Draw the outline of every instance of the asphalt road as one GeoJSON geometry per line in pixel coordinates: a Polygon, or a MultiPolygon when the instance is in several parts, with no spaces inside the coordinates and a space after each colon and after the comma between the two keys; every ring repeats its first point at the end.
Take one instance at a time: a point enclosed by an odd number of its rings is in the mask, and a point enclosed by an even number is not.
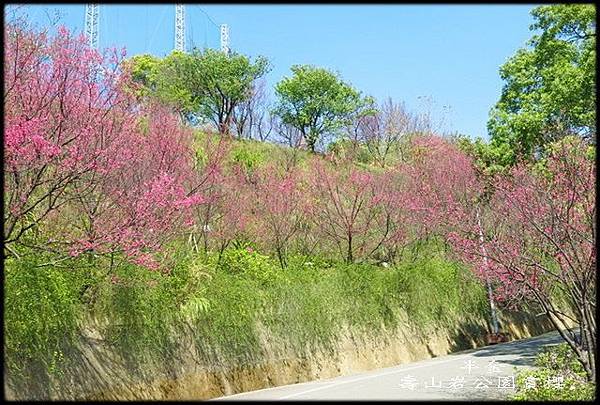
{"type": "Polygon", "coordinates": [[[507,399],[509,395],[515,392],[515,379],[517,370],[532,367],[535,356],[542,347],[561,343],[562,339],[557,332],[551,332],[537,337],[469,350],[426,360],[352,375],[265,389],[217,398],[213,400],[452,400],[490,400],[507,399]]]}

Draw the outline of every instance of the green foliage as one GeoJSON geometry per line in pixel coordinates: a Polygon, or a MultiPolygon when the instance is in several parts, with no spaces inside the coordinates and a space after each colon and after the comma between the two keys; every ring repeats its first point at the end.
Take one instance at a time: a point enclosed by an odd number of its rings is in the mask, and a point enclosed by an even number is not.
{"type": "Polygon", "coordinates": [[[209,308],[209,303],[198,292],[202,277],[197,275],[196,268],[187,256],[181,256],[169,275],[128,264],[119,264],[110,269],[106,260],[91,255],[62,262],[60,268],[56,265],[39,266],[47,257],[32,255],[23,260],[8,260],[5,272],[5,337],[6,363],[12,381],[19,380],[21,375],[61,374],[68,369],[75,370],[83,364],[71,364],[78,359],[72,354],[77,352],[82,329],[97,329],[109,345],[116,349],[130,365],[130,370],[142,372],[145,366],[150,363],[159,364],[172,355],[172,350],[176,343],[172,340],[173,334],[183,318],[188,319],[209,308]]]}
{"type": "Polygon", "coordinates": [[[177,277],[169,276],[155,272],[151,272],[130,264],[125,264],[115,268],[114,274],[101,282],[98,286],[98,297],[93,308],[98,318],[105,318],[106,320],[102,333],[110,344],[117,348],[124,357],[133,365],[133,369],[142,368],[145,361],[163,357],[172,346],[169,335],[170,329],[178,314],[177,291],[182,285],[177,286],[177,277]],[[166,312],[165,308],[173,308],[166,312]]]}
{"type": "Polygon", "coordinates": [[[531,167],[534,173],[540,176],[544,176],[548,178],[552,176],[551,172],[548,168],[548,157],[553,156],[560,156],[561,161],[574,165],[576,161],[580,159],[584,160],[593,161],[595,160],[595,147],[592,145],[581,145],[582,141],[581,139],[575,136],[567,136],[559,140],[551,143],[547,147],[547,156],[544,157],[536,161],[531,167]]]}
{"type": "Polygon", "coordinates": [[[264,334],[283,355],[301,356],[309,351],[332,347],[346,327],[361,333],[377,334],[384,328],[392,330],[405,325],[398,322],[402,312],[406,312],[414,329],[424,331],[434,328],[451,328],[470,317],[484,316],[486,305],[482,287],[467,270],[445,259],[437,243],[425,243],[411,255],[406,255],[397,266],[386,268],[368,264],[345,264],[316,257],[291,256],[285,269],[280,268],[276,259],[259,253],[244,245],[226,249],[220,257],[215,253],[197,255],[186,249],[184,244],[176,246],[175,264],[169,273],[151,272],[130,264],[117,264],[111,271],[100,258],[91,258],[86,268],[81,260],[72,262],[72,272],[61,268],[34,268],[35,263],[19,262],[19,268],[11,262],[7,265],[6,342],[8,365],[13,375],[20,369],[27,376],[33,366],[23,370],[24,359],[29,359],[36,368],[51,371],[59,368],[67,348],[76,344],[75,338],[82,325],[81,319],[96,319],[99,332],[127,363],[130,370],[143,374],[152,366],[159,367],[172,360],[182,335],[189,336],[194,342],[202,362],[211,366],[256,363],[263,359],[264,334]]]}
{"type": "Polygon", "coordinates": [[[567,135],[576,135],[595,138],[595,57],[595,7],[590,4],[559,5],[539,6],[532,11],[535,22],[530,29],[541,29],[541,34],[533,36],[529,43],[530,47],[519,51],[501,67],[500,74],[505,83],[500,100],[492,110],[488,126],[492,139],[492,149],[497,150],[504,160],[508,159],[511,163],[522,157],[529,158],[534,154],[542,153],[548,143],[567,135]]]}
{"type": "Polygon", "coordinates": [[[156,90],[158,68],[160,63],[160,59],[150,54],[143,54],[139,55],[136,55],[124,62],[123,66],[124,70],[128,70],[131,76],[132,81],[140,86],[136,91],[138,95],[144,97],[149,95],[156,90]]]}
{"type": "Polygon", "coordinates": [[[157,60],[147,55],[136,56],[129,61],[134,81],[146,86],[146,92],[154,95],[158,100],[172,105],[193,123],[211,121],[216,125],[220,132],[226,132],[234,109],[237,105],[250,97],[254,81],[263,76],[270,70],[268,59],[259,56],[253,63],[247,56],[234,53],[228,54],[216,50],[208,49],[201,51],[196,49],[189,53],[174,51],[162,60],[157,60]]]}
{"type": "Polygon", "coordinates": [[[513,153],[508,143],[498,143],[488,142],[479,137],[473,140],[465,136],[458,136],[455,140],[460,149],[469,155],[474,159],[475,166],[479,172],[486,176],[490,176],[502,172],[506,172],[513,162],[513,153]]]}
{"type": "Polygon", "coordinates": [[[307,65],[295,65],[291,68],[293,76],[282,79],[275,87],[278,102],[273,111],[283,122],[296,128],[301,132],[310,150],[314,152],[317,143],[324,135],[335,131],[347,123],[352,114],[357,112],[366,104],[373,103],[371,98],[362,98],[359,92],[343,81],[335,74],[325,69],[307,65]]]}
{"type": "Polygon", "coordinates": [[[569,373],[583,377],[585,376],[585,372],[582,366],[577,359],[576,355],[566,343],[561,343],[561,344],[542,350],[536,357],[534,364],[538,367],[548,368],[553,371],[560,372],[569,373]]]}
{"type": "Polygon", "coordinates": [[[345,297],[347,301],[345,306],[346,316],[350,325],[363,331],[375,334],[384,327],[393,328],[397,326],[398,308],[403,308],[401,292],[401,270],[395,268],[391,271],[384,268],[364,264],[362,265],[348,265],[344,267],[344,272],[340,274],[340,282],[343,287],[345,297]],[[360,304],[356,301],[357,297],[360,304]]]}
{"type": "Polygon", "coordinates": [[[175,109],[183,114],[192,115],[200,109],[200,104],[202,100],[194,91],[186,77],[193,68],[192,66],[193,62],[188,54],[178,51],[174,51],[161,60],[160,60],[156,69],[155,80],[155,90],[153,94],[160,102],[172,105],[175,109]]]}
{"type": "Polygon", "coordinates": [[[373,159],[368,149],[364,143],[358,143],[344,137],[341,137],[328,144],[327,148],[328,152],[332,153],[342,158],[352,158],[356,163],[369,164],[373,162],[373,159]]]}
{"type": "Polygon", "coordinates": [[[565,342],[558,345],[545,349],[536,356],[535,363],[536,369],[523,371],[517,375],[516,380],[518,392],[512,399],[519,400],[537,401],[552,400],[595,400],[595,384],[586,382],[586,374],[571,348],[565,342]]]}
{"type": "Polygon", "coordinates": [[[9,259],[5,261],[4,282],[5,363],[9,370],[17,375],[24,374],[27,370],[44,369],[53,374],[60,373],[65,364],[65,349],[76,340],[82,313],[82,303],[79,296],[90,281],[84,272],[76,268],[67,269],[50,266],[37,267],[49,258],[44,255],[32,255],[20,260],[9,259]]]}
{"type": "Polygon", "coordinates": [[[484,289],[480,281],[471,274],[470,270],[455,262],[449,261],[445,258],[437,242],[431,241],[424,244],[418,241],[412,248],[412,252],[406,252],[405,256],[400,263],[398,286],[402,299],[402,307],[405,308],[415,325],[443,327],[451,327],[458,319],[487,318],[488,314],[487,300],[484,289]],[[424,254],[422,249],[432,250],[434,254],[424,254]]]}
{"type": "Polygon", "coordinates": [[[243,166],[245,169],[250,171],[256,168],[265,161],[265,157],[263,153],[257,148],[252,148],[248,143],[244,142],[239,142],[234,148],[231,155],[233,162],[237,163],[243,166]]]}
{"type": "MultiPolygon", "coordinates": [[[[247,139],[237,139],[232,141],[224,158],[225,166],[230,168],[234,165],[240,165],[250,172],[255,169],[269,163],[281,167],[290,167],[293,163],[299,167],[306,167],[310,153],[299,149],[295,149],[273,143],[247,139]],[[295,157],[293,160],[292,155],[295,157]]],[[[210,157],[205,148],[206,138],[207,134],[202,131],[198,130],[194,134],[196,143],[195,150],[196,155],[195,159],[199,167],[203,167],[208,162],[210,157]]]]}
{"type": "Polygon", "coordinates": [[[231,364],[241,365],[257,361],[262,354],[256,324],[257,314],[264,299],[260,282],[249,276],[245,277],[239,274],[233,274],[223,271],[210,272],[210,278],[202,288],[202,294],[211,304],[209,309],[191,322],[191,336],[201,356],[202,361],[211,366],[231,364]]]}
{"type": "Polygon", "coordinates": [[[277,281],[279,278],[278,268],[273,265],[274,263],[268,257],[257,252],[249,246],[248,246],[224,250],[225,251],[218,260],[216,267],[218,271],[222,271],[242,277],[247,277],[252,278],[262,283],[271,283],[277,281]]]}

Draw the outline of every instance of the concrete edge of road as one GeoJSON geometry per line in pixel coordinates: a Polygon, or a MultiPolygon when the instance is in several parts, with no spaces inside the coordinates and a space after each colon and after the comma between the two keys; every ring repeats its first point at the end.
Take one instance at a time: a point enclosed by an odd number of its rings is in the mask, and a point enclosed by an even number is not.
{"type": "MultiPolygon", "coordinates": [[[[558,334],[558,331],[554,330],[542,334],[530,337],[492,345],[487,345],[452,353],[420,360],[413,362],[405,363],[377,369],[367,370],[353,374],[336,376],[319,380],[312,380],[299,383],[282,385],[238,393],[209,399],[209,401],[218,400],[225,400],[234,399],[239,396],[245,395],[251,393],[255,393],[272,390],[279,389],[290,386],[298,387],[303,385],[319,383],[326,384],[336,384],[334,383],[327,383],[327,381],[343,377],[350,377],[368,373],[376,370],[383,371],[401,366],[407,366],[413,363],[427,361],[447,357],[466,355],[483,349],[484,348],[492,346],[506,346],[525,342],[552,334],[558,334]]],[[[281,399],[285,399],[284,395],[281,399]]],[[[316,389],[321,389],[320,387],[316,389]]],[[[296,396],[295,394],[291,396],[296,396]]]]}

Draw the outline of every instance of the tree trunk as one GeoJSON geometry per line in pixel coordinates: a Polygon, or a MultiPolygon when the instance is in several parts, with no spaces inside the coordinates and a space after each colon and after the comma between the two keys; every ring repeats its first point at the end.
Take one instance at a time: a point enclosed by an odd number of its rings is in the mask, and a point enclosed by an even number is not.
{"type": "Polygon", "coordinates": [[[348,242],[347,259],[347,263],[349,264],[353,263],[352,243],[352,234],[348,234],[348,242]]]}
{"type": "Polygon", "coordinates": [[[499,326],[496,311],[494,299],[488,272],[489,269],[487,253],[484,244],[484,239],[483,234],[482,227],[479,214],[479,210],[477,210],[476,215],[478,223],[480,245],[482,252],[484,264],[486,275],[486,284],[490,306],[491,311],[492,329],[492,333],[496,334],[499,333],[499,326]]]}
{"type": "Polygon", "coordinates": [[[283,270],[284,268],[285,270],[286,264],[285,258],[284,256],[281,248],[278,247],[277,249],[277,253],[280,264],[283,270]]]}

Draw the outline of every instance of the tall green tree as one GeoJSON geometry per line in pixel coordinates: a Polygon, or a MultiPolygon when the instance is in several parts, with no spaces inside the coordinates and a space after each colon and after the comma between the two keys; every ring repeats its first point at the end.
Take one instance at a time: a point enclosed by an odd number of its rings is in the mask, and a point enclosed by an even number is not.
{"type": "Polygon", "coordinates": [[[275,89],[278,99],[273,113],[281,118],[282,122],[299,130],[310,150],[314,152],[318,141],[327,133],[332,133],[346,124],[352,119],[352,115],[368,102],[368,98],[362,98],[360,92],[356,90],[350,85],[341,80],[339,76],[325,69],[307,65],[294,65],[291,69],[293,73],[293,77],[286,77],[277,84],[275,89]]]}
{"type": "Polygon", "coordinates": [[[500,99],[491,112],[488,127],[495,153],[504,162],[510,164],[521,158],[529,158],[543,154],[547,144],[569,135],[576,135],[595,141],[596,130],[595,119],[596,100],[595,61],[596,57],[595,6],[583,4],[562,4],[535,7],[532,12],[535,22],[529,29],[539,31],[528,41],[528,47],[521,49],[500,68],[500,75],[505,82],[500,99]]]}
{"type": "Polygon", "coordinates": [[[138,96],[146,97],[156,91],[156,78],[158,69],[161,59],[149,54],[142,54],[136,55],[123,62],[123,69],[128,70],[134,83],[139,85],[136,90],[138,96]]]}
{"type": "Polygon", "coordinates": [[[133,78],[146,86],[159,100],[169,103],[191,122],[208,121],[214,123],[220,133],[228,133],[235,107],[249,98],[252,94],[253,83],[268,72],[270,68],[268,60],[261,56],[252,61],[246,56],[234,53],[228,54],[207,48],[204,51],[194,50],[189,53],[174,51],[155,65],[147,57],[132,58],[132,66],[133,78]]]}
{"type": "Polygon", "coordinates": [[[186,121],[193,124],[204,121],[209,118],[202,113],[202,107],[203,99],[197,87],[193,86],[190,80],[194,75],[195,71],[195,55],[191,55],[180,51],[174,51],[162,59],[157,68],[154,77],[155,90],[154,94],[158,100],[164,103],[170,104],[181,116],[186,121]]]}

